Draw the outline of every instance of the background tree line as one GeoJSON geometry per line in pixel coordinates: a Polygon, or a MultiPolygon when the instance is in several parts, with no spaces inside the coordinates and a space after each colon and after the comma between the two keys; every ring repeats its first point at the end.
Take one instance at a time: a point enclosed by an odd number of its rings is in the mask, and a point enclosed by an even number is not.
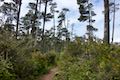
{"type": "MultiPolygon", "coordinates": [[[[5,28],[12,33],[12,37],[14,36],[17,40],[18,38],[20,39],[28,37],[34,39],[34,44],[36,47],[37,42],[41,42],[42,45],[45,46],[47,38],[48,38],[53,42],[50,44],[54,44],[58,39],[58,43],[61,39],[64,43],[64,41],[70,41],[70,36],[72,36],[70,30],[68,30],[68,19],[66,19],[67,12],[71,11],[70,10],[66,8],[64,8],[61,10],[57,10],[57,3],[52,0],[36,0],[35,2],[31,2],[29,3],[27,8],[29,9],[27,13],[26,13],[24,17],[20,17],[21,12],[22,0],[11,0],[11,2],[7,2],[3,0],[1,0],[1,10],[0,8],[1,16],[1,28],[5,28]],[[44,29],[47,28],[46,23],[50,21],[50,22],[52,21],[53,26],[48,26],[52,28],[49,30],[44,29]],[[55,15],[58,14],[58,16],[55,15]],[[55,18],[57,17],[58,19],[55,18]]],[[[94,4],[90,2],[92,1],[86,0],[77,0],[77,3],[79,6],[80,17],[77,19],[81,22],[83,22],[88,21],[87,30],[88,39],[91,40],[96,38],[93,32],[98,30],[96,29],[93,25],[93,23],[96,21],[92,19],[97,13],[96,14],[93,10],[94,4]]],[[[116,5],[115,1],[104,0],[104,37],[103,41],[109,44],[110,42],[110,12],[112,12],[114,13],[113,18],[113,24],[112,39],[112,43],[114,38],[115,17],[115,13],[118,8],[117,7],[117,3],[116,5]]],[[[72,29],[72,26],[71,27],[72,29]]]]}

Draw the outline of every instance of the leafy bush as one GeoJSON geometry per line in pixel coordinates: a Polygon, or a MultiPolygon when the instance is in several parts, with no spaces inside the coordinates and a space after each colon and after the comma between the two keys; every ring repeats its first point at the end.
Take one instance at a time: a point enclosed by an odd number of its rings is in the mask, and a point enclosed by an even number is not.
{"type": "Polygon", "coordinates": [[[85,48],[83,45],[83,48],[79,49],[80,48],[82,44],[80,45],[79,46],[78,45],[79,44],[73,43],[77,45],[75,45],[74,46],[78,46],[79,47],[73,47],[72,45],[68,47],[69,49],[66,49],[66,51],[61,56],[60,60],[58,64],[59,64],[60,71],[58,73],[55,78],[55,80],[120,80],[120,75],[119,77],[120,71],[120,47],[112,45],[110,46],[105,44],[93,43],[82,43],[84,44],[88,44],[84,46],[86,46],[85,48]],[[73,54],[75,53],[78,52],[77,56],[73,54]],[[71,53],[70,47],[72,50],[72,52],[71,53]]]}
{"type": "Polygon", "coordinates": [[[54,53],[53,52],[49,53],[43,54],[38,50],[34,47],[33,46],[33,41],[31,40],[26,39],[24,40],[16,40],[12,38],[6,37],[8,38],[4,38],[4,37],[0,35],[0,56],[2,56],[2,59],[0,59],[0,80],[18,80],[16,79],[21,80],[31,80],[35,79],[38,75],[41,75],[47,72],[50,68],[52,66],[55,64],[55,57],[56,57],[54,53]]]}
{"type": "Polygon", "coordinates": [[[5,60],[0,56],[0,80],[15,80],[15,74],[14,74],[10,71],[13,70],[13,66],[12,65],[9,61],[5,60]]]}

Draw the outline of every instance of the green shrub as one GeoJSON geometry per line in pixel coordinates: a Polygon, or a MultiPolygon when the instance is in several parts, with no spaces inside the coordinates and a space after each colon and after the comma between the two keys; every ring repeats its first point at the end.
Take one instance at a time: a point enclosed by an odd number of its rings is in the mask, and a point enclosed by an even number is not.
{"type": "Polygon", "coordinates": [[[68,51],[65,51],[62,55],[58,64],[59,64],[59,68],[60,70],[57,75],[56,74],[55,80],[120,80],[120,75],[119,77],[120,71],[120,47],[116,46],[112,46],[112,45],[110,46],[105,44],[93,43],[87,43],[86,47],[83,46],[82,48],[75,51],[75,48],[78,48],[77,47],[73,47],[73,46],[77,46],[79,47],[80,46],[81,47],[81,45],[78,45],[79,44],[69,46],[69,49],[66,50],[68,51]],[[80,55],[76,56],[75,54],[74,56],[74,52],[78,51],[80,55]],[[74,49],[71,49],[74,50],[73,52],[68,52],[71,51],[70,47],[71,48],[74,48],[74,49]]]}
{"type": "Polygon", "coordinates": [[[11,72],[12,69],[13,71],[13,66],[12,65],[8,60],[4,60],[3,57],[2,59],[0,55],[0,80],[15,80],[15,76],[16,77],[14,73],[11,72]]]}
{"type": "Polygon", "coordinates": [[[3,69],[1,70],[0,71],[0,80],[2,79],[3,80],[15,80],[13,79],[18,80],[16,79],[21,80],[32,80],[34,79],[39,75],[45,74],[50,68],[52,66],[55,64],[55,57],[56,57],[54,53],[52,55],[52,52],[50,53],[43,54],[38,50],[34,47],[33,46],[33,41],[31,40],[26,39],[24,40],[16,40],[12,38],[6,37],[8,38],[5,38],[0,35],[0,57],[1,55],[3,59],[4,60],[0,61],[0,69],[3,69]],[[9,66],[10,64],[10,69],[6,67],[7,65],[9,68],[8,64],[9,66]],[[9,60],[9,63],[4,61],[9,60]],[[5,64],[5,67],[4,65],[5,64]]]}

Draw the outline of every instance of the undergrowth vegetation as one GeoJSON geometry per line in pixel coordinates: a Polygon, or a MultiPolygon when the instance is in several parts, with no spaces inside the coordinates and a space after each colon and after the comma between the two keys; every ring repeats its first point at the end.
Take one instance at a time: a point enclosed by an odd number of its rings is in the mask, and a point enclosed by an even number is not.
{"type": "Polygon", "coordinates": [[[119,77],[120,71],[120,47],[115,45],[109,45],[100,43],[92,42],[83,42],[77,41],[75,42],[70,44],[65,51],[61,54],[60,59],[58,63],[59,70],[54,79],[55,80],[120,80],[120,75],[119,77]]]}
{"type": "Polygon", "coordinates": [[[47,73],[50,68],[56,64],[55,59],[56,55],[54,51],[50,51],[47,53],[42,54],[44,53],[42,53],[34,47],[33,48],[33,44],[32,46],[30,40],[26,39],[27,40],[16,40],[12,38],[8,37],[5,37],[9,35],[4,35],[4,38],[3,35],[0,35],[0,80],[35,80],[36,77],[43,74],[47,73]]]}
{"type": "Polygon", "coordinates": [[[5,37],[9,35],[4,35],[4,38],[1,34],[0,37],[0,80],[34,80],[39,76],[41,76],[49,71],[50,68],[57,65],[59,69],[54,78],[54,80],[120,80],[120,75],[119,77],[120,71],[120,47],[117,45],[109,45],[97,42],[85,42],[78,40],[73,41],[68,43],[67,46],[64,46],[64,51],[62,50],[59,54],[53,50],[49,51],[46,53],[42,53],[38,48],[34,47],[31,43],[33,43],[32,40],[26,38],[26,39],[21,40],[17,40],[13,38],[7,37],[5,37]]]}

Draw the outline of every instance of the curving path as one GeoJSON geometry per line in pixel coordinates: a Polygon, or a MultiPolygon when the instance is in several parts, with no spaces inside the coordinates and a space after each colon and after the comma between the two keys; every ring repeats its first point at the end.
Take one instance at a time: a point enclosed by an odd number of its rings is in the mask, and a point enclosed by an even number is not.
{"type": "Polygon", "coordinates": [[[54,68],[53,68],[46,74],[42,76],[39,80],[53,80],[53,78],[58,70],[58,68],[56,67],[54,68]]]}

